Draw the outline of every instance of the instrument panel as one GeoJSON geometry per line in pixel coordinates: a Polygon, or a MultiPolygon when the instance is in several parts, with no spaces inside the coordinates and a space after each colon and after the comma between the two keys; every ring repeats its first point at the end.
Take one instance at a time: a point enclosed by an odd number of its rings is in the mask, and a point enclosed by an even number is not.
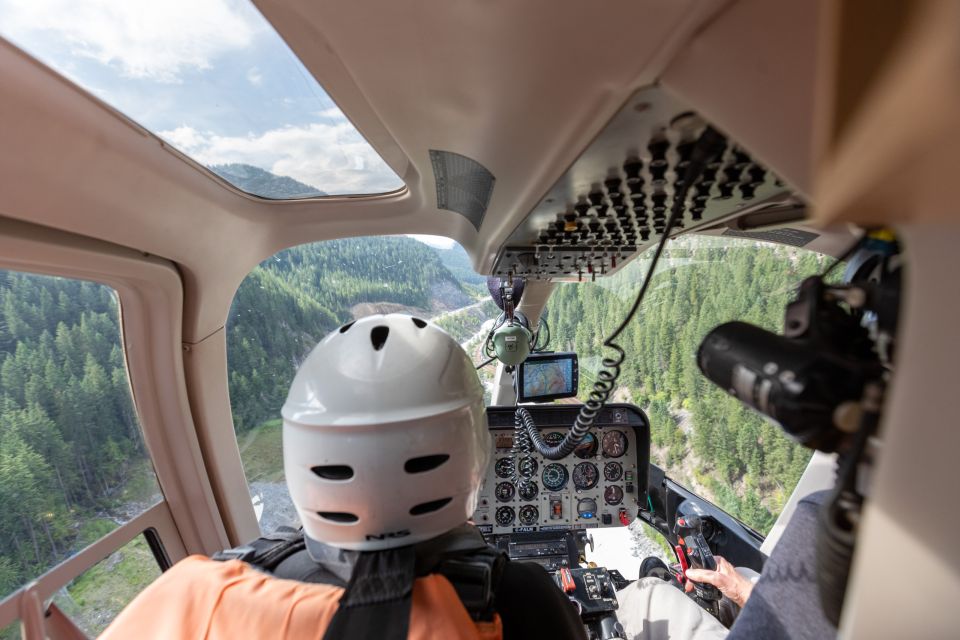
{"type": "MultiPolygon", "coordinates": [[[[518,534],[625,525],[634,519],[640,500],[645,500],[649,452],[649,424],[643,412],[632,404],[607,405],[581,443],[566,459],[547,460],[535,452],[515,452],[514,407],[489,407],[487,413],[494,448],[473,520],[485,535],[518,534]]],[[[545,442],[550,445],[558,444],[574,422],[580,405],[526,405],[545,442]]]]}

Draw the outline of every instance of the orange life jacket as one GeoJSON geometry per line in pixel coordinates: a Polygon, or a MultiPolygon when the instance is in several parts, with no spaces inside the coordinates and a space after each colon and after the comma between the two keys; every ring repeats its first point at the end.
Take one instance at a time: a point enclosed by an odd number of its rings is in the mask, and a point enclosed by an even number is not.
{"type": "MultiPolygon", "coordinates": [[[[195,554],[179,562],[138,595],[118,616],[100,636],[100,640],[172,640],[183,639],[226,640],[272,638],[291,640],[322,638],[336,610],[343,591],[340,587],[281,579],[265,574],[238,560],[221,562],[195,554]]],[[[440,574],[432,574],[414,581],[408,638],[416,640],[434,639],[453,640],[497,640],[502,638],[502,626],[498,615],[490,622],[474,622],[460,601],[451,583],[440,574]]]]}

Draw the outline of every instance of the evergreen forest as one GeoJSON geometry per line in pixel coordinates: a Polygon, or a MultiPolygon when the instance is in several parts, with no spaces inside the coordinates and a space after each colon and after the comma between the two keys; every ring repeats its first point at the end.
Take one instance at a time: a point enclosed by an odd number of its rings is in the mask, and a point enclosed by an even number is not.
{"type": "MultiPolygon", "coordinates": [[[[767,533],[806,466],[812,453],[784,437],[780,428],[716,387],[701,374],[694,359],[703,337],[715,326],[731,320],[743,320],[777,332],[782,331],[784,308],[800,280],[824,269],[827,258],[801,249],[741,239],[688,237],[669,242],[638,315],[617,341],[628,353],[614,397],[641,405],[650,418],[653,461],[664,468],[669,476],[712,501],[760,532],[767,533]]],[[[604,353],[601,344],[626,314],[649,267],[649,257],[643,256],[610,278],[593,283],[559,285],[550,299],[547,317],[553,332],[554,350],[576,350],[581,357],[581,398],[586,397],[604,353]]]]}
{"type": "MultiPolygon", "coordinates": [[[[105,285],[0,271],[0,599],[150,506],[160,497],[131,400],[121,344],[117,300],[105,285]]],[[[739,318],[779,331],[785,303],[801,278],[823,269],[824,259],[803,250],[739,240],[697,238],[672,241],[639,315],[621,338],[628,355],[616,399],[637,402],[651,417],[654,458],[674,478],[766,533],[805,466],[810,454],[784,438],[779,430],[707,382],[698,371],[693,358],[703,334],[721,322],[739,318]]],[[[464,342],[494,310],[483,298],[486,289],[461,248],[435,249],[406,236],[339,240],[287,249],[257,266],[238,289],[227,322],[229,384],[236,432],[242,437],[276,420],[297,365],[324,334],[357,316],[377,312],[407,311],[435,319],[464,342]]],[[[594,283],[558,286],[547,309],[555,349],[575,349],[581,354],[582,398],[586,395],[603,339],[625,314],[648,263],[647,258],[633,262],[613,277],[594,283]]],[[[95,580],[87,576],[66,589],[77,604],[92,596],[95,580]]],[[[91,623],[91,633],[103,626],[91,623]]]]}
{"type": "MultiPolygon", "coordinates": [[[[158,501],[159,489],[147,456],[131,397],[121,344],[118,307],[114,292],[105,286],[81,281],[0,271],[0,578],[0,599],[158,501]]],[[[439,251],[408,237],[384,237],[337,240],[285,250],[256,267],[240,286],[229,314],[227,337],[234,425],[239,434],[278,416],[297,365],[323,335],[359,314],[399,311],[420,313],[429,319],[434,313],[474,304],[477,282],[461,284],[445,266],[462,267],[463,256],[452,250],[439,251]]],[[[150,562],[146,548],[136,551],[150,562]]],[[[92,633],[103,627],[95,625],[87,630],[92,633]]],[[[86,582],[78,579],[70,590],[86,582]]]]}

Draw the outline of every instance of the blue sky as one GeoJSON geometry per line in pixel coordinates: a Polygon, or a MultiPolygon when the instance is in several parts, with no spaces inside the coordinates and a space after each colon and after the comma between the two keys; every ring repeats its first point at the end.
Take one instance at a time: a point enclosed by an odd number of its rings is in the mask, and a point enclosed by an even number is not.
{"type": "Polygon", "coordinates": [[[206,165],[241,161],[296,179],[332,194],[389,192],[402,186],[402,182],[379,158],[248,0],[0,0],[0,34],[206,165]]]}

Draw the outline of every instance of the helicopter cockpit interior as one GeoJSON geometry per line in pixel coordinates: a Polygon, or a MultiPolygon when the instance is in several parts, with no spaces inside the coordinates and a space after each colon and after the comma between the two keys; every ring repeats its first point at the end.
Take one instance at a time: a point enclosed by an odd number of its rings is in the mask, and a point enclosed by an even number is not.
{"type": "MultiPolygon", "coordinates": [[[[578,612],[587,638],[628,638],[619,593],[636,581],[643,556],[658,556],[680,584],[688,568],[716,569],[718,557],[758,579],[803,497],[824,489],[829,496],[816,537],[819,597],[833,630],[844,637],[956,636],[952,606],[960,595],[960,557],[954,549],[960,511],[950,508],[960,436],[952,426],[959,360],[955,182],[960,131],[960,3],[943,0],[889,3],[783,0],[614,0],[605,3],[244,0],[79,3],[0,0],[0,535],[0,638],[68,640],[98,636],[143,589],[184,558],[237,548],[297,518],[284,486],[280,409],[297,367],[322,337],[370,314],[406,313],[446,330],[470,355],[485,391],[490,458],[470,521],[509,560],[541,565],[578,612]],[[911,575],[922,576],[923,587],[902,586],[911,575]]],[[[735,617],[721,613],[721,593],[689,580],[688,598],[736,633],[735,617]]]]}

